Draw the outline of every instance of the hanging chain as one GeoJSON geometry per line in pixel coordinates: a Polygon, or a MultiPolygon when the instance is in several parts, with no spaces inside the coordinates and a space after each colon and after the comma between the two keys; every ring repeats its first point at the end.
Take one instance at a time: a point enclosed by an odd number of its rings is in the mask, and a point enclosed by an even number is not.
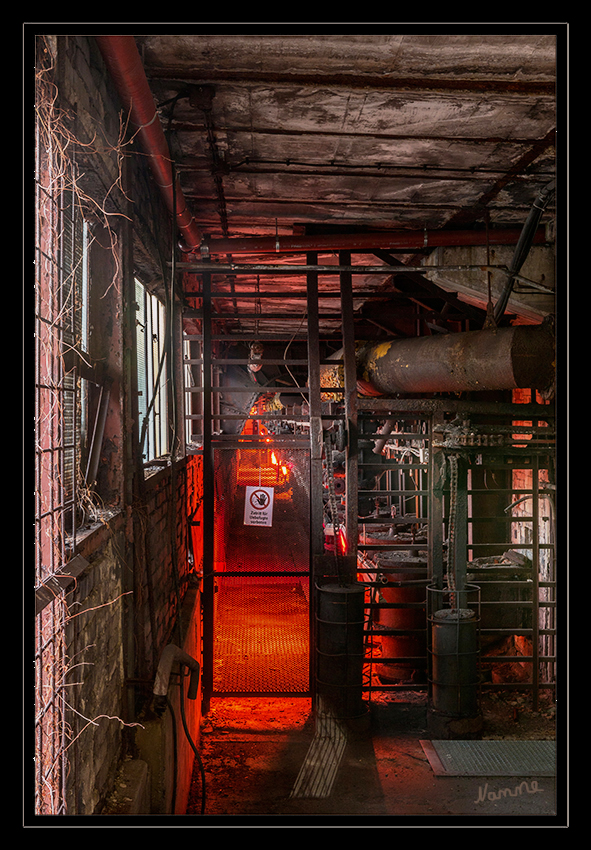
{"type": "Polygon", "coordinates": [[[458,455],[450,454],[447,459],[449,463],[450,471],[450,498],[448,532],[448,585],[451,591],[450,600],[451,609],[456,609],[456,563],[455,559],[456,549],[456,529],[457,507],[458,471],[458,455]]]}
{"type": "Polygon", "coordinates": [[[260,279],[257,274],[256,287],[257,297],[255,301],[255,313],[256,317],[255,322],[255,342],[258,341],[259,335],[259,317],[261,312],[260,291],[260,279]]]}
{"type": "Polygon", "coordinates": [[[340,526],[338,516],[337,502],[334,481],[334,469],[332,451],[332,439],[328,434],[325,439],[325,447],[327,474],[327,480],[329,496],[329,506],[333,528],[335,557],[337,568],[339,579],[342,575],[342,559],[339,544],[339,536],[340,526]]]}

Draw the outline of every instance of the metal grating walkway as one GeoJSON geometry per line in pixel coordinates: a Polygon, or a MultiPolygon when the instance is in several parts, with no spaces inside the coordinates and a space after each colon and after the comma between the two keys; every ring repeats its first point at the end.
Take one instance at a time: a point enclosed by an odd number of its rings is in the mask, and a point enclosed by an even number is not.
{"type": "Polygon", "coordinates": [[[226,586],[221,580],[218,604],[218,629],[216,641],[214,683],[216,693],[299,693],[308,691],[308,666],[309,644],[308,608],[305,595],[293,592],[293,578],[289,584],[226,586]]]}
{"type": "Polygon", "coordinates": [[[307,480],[308,449],[266,448],[262,450],[216,449],[216,511],[218,518],[215,531],[215,591],[211,601],[214,616],[213,643],[213,694],[220,695],[308,694],[310,690],[309,530],[307,523],[309,499],[305,484],[307,480]],[[269,526],[245,523],[246,499],[245,486],[235,484],[236,476],[254,475],[253,481],[270,471],[259,458],[270,455],[290,469],[290,487],[288,492],[275,487],[273,510],[269,526]]]}
{"type": "Polygon", "coordinates": [[[511,740],[488,740],[484,741],[421,741],[421,745],[436,775],[458,776],[555,776],[556,745],[554,741],[542,740],[515,741],[511,740]]]}

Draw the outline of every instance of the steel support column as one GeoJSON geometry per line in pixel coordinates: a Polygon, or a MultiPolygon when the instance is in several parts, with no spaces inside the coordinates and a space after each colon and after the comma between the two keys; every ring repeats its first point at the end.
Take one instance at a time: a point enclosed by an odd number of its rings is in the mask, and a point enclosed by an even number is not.
{"type": "Polygon", "coordinates": [[[203,616],[203,675],[202,679],[203,699],[203,712],[207,713],[213,690],[214,604],[215,585],[214,568],[214,499],[215,489],[212,438],[212,375],[211,326],[211,274],[204,274],[202,280],[202,304],[203,314],[202,325],[203,391],[202,395],[203,435],[203,593],[204,597],[203,616]]]}
{"type": "MultiPolygon", "coordinates": [[[[307,275],[308,348],[308,380],[310,427],[311,477],[310,500],[311,522],[311,541],[312,570],[315,575],[314,561],[324,554],[323,508],[322,493],[323,476],[322,463],[323,437],[320,383],[320,354],[318,308],[318,274],[310,270],[307,275]]],[[[308,265],[314,265],[317,256],[313,254],[307,258],[308,265]]]]}
{"type": "MultiPolygon", "coordinates": [[[[310,456],[310,622],[311,626],[310,657],[310,689],[313,699],[317,696],[318,666],[316,651],[318,643],[317,614],[318,606],[317,587],[324,572],[323,484],[323,431],[321,413],[319,317],[318,296],[318,273],[312,269],[307,272],[307,302],[308,324],[307,342],[308,352],[308,369],[310,456]]],[[[317,254],[307,254],[307,264],[312,267],[317,263],[317,254]]]]}
{"type": "Polygon", "coordinates": [[[429,576],[435,587],[440,591],[443,587],[443,526],[444,480],[445,476],[444,467],[444,457],[442,449],[435,445],[432,438],[435,427],[443,423],[444,419],[444,411],[437,411],[431,416],[430,427],[429,458],[429,529],[428,538],[429,576]]]}
{"type": "MultiPolygon", "coordinates": [[[[340,276],[343,340],[343,355],[347,443],[346,456],[346,533],[347,549],[345,561],[345,572],[347,581],[355,581],[357,561],[358,533],[358,422],[356,401],[357,385],[357,370],[355,352],[355,335],[351,272],[343,271],[340,276]]],[[[351,260],[349,253],[341,252],[338,259],[342,266],[350,266],[351,260]]]]}

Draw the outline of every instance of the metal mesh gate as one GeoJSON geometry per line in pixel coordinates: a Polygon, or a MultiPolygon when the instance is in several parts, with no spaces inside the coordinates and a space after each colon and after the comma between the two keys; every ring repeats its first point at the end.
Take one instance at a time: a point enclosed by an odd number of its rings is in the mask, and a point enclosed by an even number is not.
{"type": "MultiPolygon", "coordinates": [[[[214,606],[213,689],[215,694],[300,694],[309,692],[310,615],[309,606],[309,450],[264,444],[264,446],[214,450],[215,496],[214,569],[215,581],[214,606]],[[272,500],[262,524],[251,524],[251,496],[256,497],[259,491],[270,493],[272,500]]],[[[257,522],[261,522],[261,510],[256,512],[257,522]]]]}

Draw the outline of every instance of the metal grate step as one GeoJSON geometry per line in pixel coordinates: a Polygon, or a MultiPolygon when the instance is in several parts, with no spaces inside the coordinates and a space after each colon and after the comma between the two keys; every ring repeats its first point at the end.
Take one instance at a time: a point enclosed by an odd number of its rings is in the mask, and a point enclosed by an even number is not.
{"type": "Polygon", "coordinates": [[[421,745],[436,775],[458,776],[555,776],[556,747],[554,741],[540,740],[517,741],[512,740],[458,741],[420,741],[421,745]]]}
{"type": "Polygon", "coordinates": [[[304,595],[293,593],[293,579],[289,583],[267,586],[262,585],[220,586],[215,653],[214,689],[216,693],[299,693],[308,691],[309,643],[308,605],[304,595]]]}

